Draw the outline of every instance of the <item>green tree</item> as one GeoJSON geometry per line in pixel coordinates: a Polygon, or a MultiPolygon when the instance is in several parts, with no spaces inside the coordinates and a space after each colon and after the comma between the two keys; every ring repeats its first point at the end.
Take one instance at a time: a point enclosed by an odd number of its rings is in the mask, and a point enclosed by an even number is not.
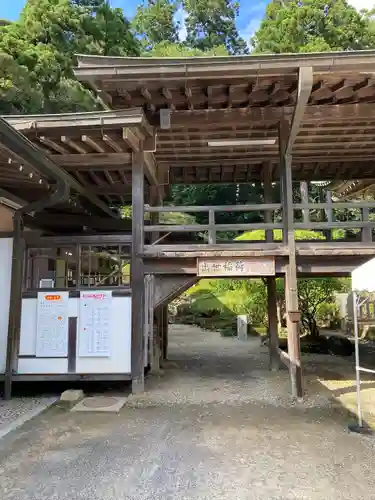
{"type": "Polygon", "coordinates": [[[303,329],[312,336],[316,337],[319,335],[319,331],[317,321],[317,317],[320,307],[325,304],[330,304],[334,303],[334,294],[338,292],[342,292],[346,291],[346,282],[337,278],[328,278],[298,279],[298,294],[299,306],[301,313],[301,321],[303,329]]]}
{"type": "Polygon", "coordinates": [[[251,42],[255,52],[268,53],[324,52],[338,50],[356,50],[372,48],[374,44],[374,30],[370,29],[369,17],[364,14],[360,13],[345,0],[304,0],[300,2],[289,0],[282,1],[278,0],[272,0],[267,7],[265,16],[259,28],[251,42]]]}
{"type": "Polygon", "coordinates": [[[19,23],[24,32],[27,41],[37,44],[41,43],[50,45],[66,58],[70,60],[70,64],[74,63],[74,54],[82,52],[87,54],[108,55],[116,55],[121,56],[125,55],[136,56],[140,54],[139,45],[131,30],[131,25],[121,9],[110,7],[108,0],[29,0],[22,12],[19,23]]]}
{"type": "MultiPolygon", "coordinates": [[[[22,71],[31,90],[42,93],[42,99],[32,101],[33,112],[49,112],[88,111],[96,108],[100,105],[91,93],[75,80],[73,72],[75,54],[81,52],[92,54],[115,55],[140,55],[139,43],[133,35],[129,21],[125,18],[121,9],[112,9],[105,0],[28,0],[18,22],[0,27],[0,52],[10,55],[14,62],[12,72],[8,68],[6,77],[2,79],[0,89],[3,99],[2,108],[7,109],[28,110],[31,106],[26,102],[22,106],[17,92],[10,92],[9,87],[19,88],[20,84],[17,77],[22,71]],[[34,106],[39,101],[37,110],[34,106]],[[13,74],[15,79],[12,84],[13,74]]],[[[24,101],[28,101],[27,92],[24,101]]]]}
{"type": "Polygon", "coordinates": [[[140,37],[145,48],[149,50],[159,44],[177,44],[179,39],[178,34],[178,25],[174,21],[174,17],[179,4],[173,0],[147,0],[137,7],[137,11],[133,21],[133,25],[137,33],[140,37]]]}
{"type": "Polygon", "coordinates": [[[239,3],[228,0],[183,0],[183,7],[187,14],[185,22],[187,33],[186,43],[189,47],[196,48],[204,52],[219,46],[224,46],[229,54],[243,54],[248,53],[248,48],[245,41],[240,37],[236,25],[236,19],[239,14],[239,3]]]}
{"type": "Polygon", "coordinates": [[[40,86],[34,84],[27,68],[18,64],[11,55],[0,52],[0,114],[37,113],[43,108],[43,94],[40,86]]]}
{"type": "Polygon", "coordinates": [[[229,54],[224,46],[218,46],[211,49],[205,52],[199,49],[189,47],[182,42],[174,43],[164,42],[155,45],[151,48],[143,53],[144,56],[155,57],[168,57],[177,58],[188,57],[211,56],[224,56],[229,54]]]}

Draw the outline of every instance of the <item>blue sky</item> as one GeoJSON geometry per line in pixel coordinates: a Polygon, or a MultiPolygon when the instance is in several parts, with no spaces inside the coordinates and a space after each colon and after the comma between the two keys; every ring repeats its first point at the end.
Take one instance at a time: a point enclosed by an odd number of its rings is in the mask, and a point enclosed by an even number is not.
{"type": "MultiPolygon", "coordinates": [[[[240,34],[247,42],[257,29],[264,13],[268,0],[240,0],[240,15],[237,23],[240,34]]],[[[26,2],[26,0],[0,0],[0,19],[16,20],[21,10],[26,2]]],[[[123,8],[126,16],[130,18],[135,14],[137,4],[141,2],[138,0],[110,0],[111,5],[118,7],[123,8]]],[[[358,9],[365,8],[372,8],[375,0],[349,0],[349,3],[358,9]]],[[[184,17],[183,12],[179,11],[177,16],[180,22],[182,21],[182,29],[180,35],[182,39],[184,38],[183,19],[184,17]]]]}
{"type": "MultiPolygon", "coordinates": [[[[258,26],[260,21],[263,16],[265,8],[267,4],[267,0],[241,0],[240,15],[238,19],[238,29],[245,40],[248,41],[250,37],[254,32],[258,26]]],[[[0,19],[16,20],[27,0],[0,0],[0,19]]],[[[123,8],[126,16],[130,18],[134,15],[137,5],[141,2],[138,0],[110,0],[111,5],[123,8]]],[[[180,22],[183,21],[183,12],[179,12],[177,16],[180,22]]],[[[182,27],[181,34],[181,38],[184,38],[184,31],[182,27]]]]}

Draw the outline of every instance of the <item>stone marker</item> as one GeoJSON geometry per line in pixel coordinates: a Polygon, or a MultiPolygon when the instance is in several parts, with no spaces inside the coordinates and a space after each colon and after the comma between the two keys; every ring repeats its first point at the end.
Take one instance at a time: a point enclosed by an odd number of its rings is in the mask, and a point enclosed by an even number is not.
{"type": "Polygon", "coordinates": [[[84,396],[84,394],[82,390],[75,390],[71,389],[65,391],[61,394],[60,401],[70,403],[75,403],[81,400],[84,396]]]}
{"type": "Polygon", "coordinates": [[[248,328],[248,319],[247,315],[238,315],[237,318],[237,337],[239,340],[246,341],[248,340],[247,332],[248,328]]]}

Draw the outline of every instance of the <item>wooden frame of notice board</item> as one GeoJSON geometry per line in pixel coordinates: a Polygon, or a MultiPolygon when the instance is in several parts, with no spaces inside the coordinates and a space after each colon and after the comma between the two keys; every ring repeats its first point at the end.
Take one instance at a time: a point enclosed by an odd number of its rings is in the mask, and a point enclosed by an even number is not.
{"type": "Polygon", "coordinates": [[[255,277],[260,276],[275,276],[276,269],[274,257],[261,258],[243,257],[230,258],[216,257],[197,257],[197,275],[200,277],[224,277],[231,276],[239,278],[251,276],[255,277]]]}
{"type": "MultiPolygon", "coordinates": [[[[46,291],[30,291],[23,294],[24,305],[28,303],[28,299],[34,299],[35,306],[25,308],[25,323],[35,321],[35,326],[30,328],[30,334],[25,331],[23,338],[28,338],[28,345],[34,345],[34,351],[19,352],[17,366],[14,374],[14,380],[26,381],[57,380],[131,380],[131,374],[130,366],[126,361],[123,371],[119,370],[118,356],[112,359],[117,350],[119,338],[118,332],[112,331],[111,310],[112,298],[131,297],[131,289],[66,291],[54,289],[46,291]],[[107,296],[107,315],[105,327],[104,338],[107,337],[107,342],[104,348],[97,344],[91,342],[90,349],[82,341],[79,329],[82,324],[82,295],[87,293],[92,294],[97,292],[102,297],[107,296]],[[46,295],[56,297],[56,299],[47,301],[56,304],[59,298],[69,304],[69,309],[66,313],[64,318],[58,319],[55,314],[53,320],[64,324],[64,333],[59,336],[61,349],[46,349],[46,345],[41,347],[41,339],[38,340],[39,346],[38,350],[35,349],[36,338],[40,333],[41,316],[37,301],[46,295]],[[90,357],[92,369],[81,371],[80,360],[86,359],[90,365],[90,357]],[[45,369],[33,371],[24,371],[24,365],[33,367],[37,364],[43,365],[45,369]],[[104,364],[95,365],[94,360],[102,357],[104,364]],[[63,364],[67,369],[54,369],[63,364]],[[35,311],[29,320],[29,314],[31,310],[35,311]],[[71,301],[67,299],[80,299],[71,301]],[[107,372],[105,366],[109,367],[107,372]],[[49,360],[53,363],[48,364],[49,360]]],[[[46,308],[43,308],[43,320],[47,327],[51,325],[51,319],[46,318],[46,308]]],[[[97,342],[101,332],[97,329],[91,334],[97,342]]],[[[126,348],[127,340],[121,349],[130,352],[130,344],[126,348]]],[[[57,312],[57,316],[62,316],[61,309],[57,312]]],[[[118,312],[116,315],[116,324],[118,324],[118,312]]],[[[118,303],[114,311],[118,311],[118,303]]],[[[132,333],[129,328],[129,338],[132,333]]],[[[52,340],[57,341],[56,335],[52,340]]],[[[91,300],[100,300],[97,298],[91,300]]]]}

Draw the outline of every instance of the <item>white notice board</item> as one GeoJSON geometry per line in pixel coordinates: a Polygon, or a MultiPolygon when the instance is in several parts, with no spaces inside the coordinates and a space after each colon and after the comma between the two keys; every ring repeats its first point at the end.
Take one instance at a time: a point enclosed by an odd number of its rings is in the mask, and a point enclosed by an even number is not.
{"type": "Polygon", "coordinates": [[[79,317],[78,348],[78,356],[83,357],[110,357],[111,353],[110,345],[111,341],[112,296],[112,291],[89,291],[85,292],[80,292],[79,317]]]}
{"type": "Polygon", "coordinates": [[[38,292],[37,326],[36,345],[36,357],[67,357],[68,353],[68,310],[69,292],[38,292]]]}

